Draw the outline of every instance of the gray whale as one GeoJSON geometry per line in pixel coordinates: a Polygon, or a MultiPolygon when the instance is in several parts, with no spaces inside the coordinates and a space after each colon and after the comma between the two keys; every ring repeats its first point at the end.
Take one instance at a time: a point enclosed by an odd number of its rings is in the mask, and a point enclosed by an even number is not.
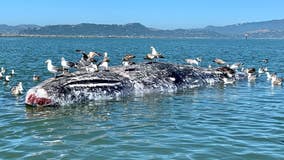
{"type": "MultiPolygon", "coordinates": [[[[133,94],[140,94],[156,92],[174,92],[180,90],[194,88],[209,85],[213,85],[223,83],[223,78],[227,73],[221,70],[196,67],[189,65],[155,62],[151,62],[149,63],[143,63],[132,65],[127,67],[119,66],[110,67],[108,71],[91,72],[79,71],[66,75],[60,77],[47,79],[36,86],[28,90],[25,100],[25,104],[33,106],[57,106],[78,103],[83,103],[100,99],[108,99],[125,96],[133,94]]],[[[245,78],[245,74],[238,72],[232,77],[237,80],[245,78]]]]}

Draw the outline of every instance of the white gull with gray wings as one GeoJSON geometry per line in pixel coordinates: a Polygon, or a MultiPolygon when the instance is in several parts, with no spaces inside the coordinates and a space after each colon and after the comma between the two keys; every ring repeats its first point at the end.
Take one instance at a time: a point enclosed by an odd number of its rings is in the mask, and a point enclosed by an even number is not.
{"type": "MultiPolygon", "coordinates": [[[[223,83],[223,78],[227,76],[227,73],[220,70],[201,68],[188,65],[183,65],[155,62],[157,63],[143,63],[132,65],[128,67],[119,66],[115,67],[110,67],[108,71],[103,71],[91,73],[83,71],[77,71],[72,74],[66,75],[56,78],[51,78],[32,88],[27,93],[25,101],[26,105],[38,106],[63,105],[77,103],[83,103],[100,99],[106,99],[126,96],[132,94],[139,94],[157,92],[174,92],[174,91],[216,84],[223,83]]],[[[246,78],[241,72],[240,74],[235,74],[233,78],[238,79],[246,78]]]]}

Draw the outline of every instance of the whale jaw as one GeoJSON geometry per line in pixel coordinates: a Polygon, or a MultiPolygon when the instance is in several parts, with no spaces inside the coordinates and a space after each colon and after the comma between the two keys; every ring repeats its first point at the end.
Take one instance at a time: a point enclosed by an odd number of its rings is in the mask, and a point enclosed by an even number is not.
{"type": "Polygon", "coordinates": [[[26,105],[35,106],[48,106],[53,105],[52,101],[49,97],[47,93],[43,88],[39,88],[35,87],[35,88],[30,89],[27,94],[25,100],[26,105]]]}

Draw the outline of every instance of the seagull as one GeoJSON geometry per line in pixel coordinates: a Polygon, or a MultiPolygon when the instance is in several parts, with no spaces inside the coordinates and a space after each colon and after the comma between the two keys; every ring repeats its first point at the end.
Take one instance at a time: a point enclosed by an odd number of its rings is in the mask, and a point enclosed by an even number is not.
{"type": "Polygon", "coordinates": [[[79,63],[75,64],[77,65],[75,66],[79,68],[89,66],[91,63],[96,62],[98,62],[93,58],[96,56],[101,56],[101,54],[93,51],[91,52],[88,53],[90,54],[86,54],[86,52],[81,50],[74,50],[78,53],[82,54],[82,58],[80,59],[79,63]]]}
{"type": "Polygon", "coordinates": [[[131,65],[135,64],[135,62],[129,61],[122,61],[122,65],[126,67],[131,65]]]}
{"type": "Polygon", "coordinates": [[[224,77],[223,80],[224,84],[231,84],[235,83],[236,80],[234,79],[230,79],[226,77],[224,77]]]}
{"type": "Polygon", "coordinates": [[[92,51],[88,53],[90,54],[87,55],[89,60],[90,59],[91,59],[95,57],[96,56],[101,56],[101,54],[97,52],[92,51]]]}
{"type": "Polygon", "coordinates": [[[164,56],[156,51],[156,50],[153,46],[149,47],[151,48],[151,54],[156,58],[164,58],[164,56]]]}
{"type": "Polygon", "coordinates": [[[11,75],[10,77],[10,75],[6,75],[5,78],[5,80],[3,80],[7,83],[10,82],[11,75]]]}
{"type": "Polygon", "coordinates": [[[264,67],[264,71],[267,72],[268,72],[268,67],[264,67]]]}
{"type": "Polygon", "coordinates": [[[82,56],[82,57],[78,63],[76,63],[76,67],[79,68],[84,67],[89,65],[90,63],[87,62],[88,58],[88,56],[85,51],[77,49],[77,50],[74,51],[83,55],[82,56]]]}
{"type": "Polygon", "coordinates": [[[156,57],[155,56],[149,53],[143,58],[145,59],[152,60],[156,57]]]}
{"type": "Polygon", "coordinates": [[[229,66],[231,69],[236,70],[242,66],[243,64],[239,62],[237,63],[235,63],[229,66]]]}
{"type": "Polygon", "coordinates": [[[130,60],[132,60],[132,59],[136,57],[137,56],[130,54],[126,54],[128,55],[125,55],[122,61],[122,65],[124,66],[128,66],[134,64],[136,64],[130,60]]]}
{"type": "Polygon", "coordinates": [[[76,49],[78,50],[75,50],[75,52],[82,54],[83,57],[81,58],[85,60],[85,61],[90,60],[93,58],[95,57],[93,56],[101,56],[100,53],[99,53],[92,51],[87,54],[86,53],[85,51],[80,50],[76,49]]]}
{"type": "Polygon", "coordinates": [[[67,69],[68,72],[69,68],[76,66],[75,65],[75,63],[67,61],[66,61],[64,57],[62,57],[61,60],[61,65],[63,68],[63,72],[64,74],[64,70],[67,69]]]}
{"type": "Polygon", "coordinates": [[[99,71],[98,66],[96,64],[92,63],[90,65],[86,67],[86,71],[90,73],[97,72],[99,71]]]}
{"type": "Polygon", "coordinates": [[[130,54],[126,54],[123,59],[123,60],[128,61],[130,61],[137,56],[130,54]]]}
{"type": "Polygon", "coordinates": [[[266,73],[265,71],[267,78],[267,80],[271,80],[273,74],[271,74],[267,71],[266,73]]]}
{"type": "Polygon", "coordinates": [[[48,61],[47,59],[45,63],[47,63],[47,70],[52,73],[53,73],[55,77],[56,79],[56,73],[60,71],[61,71],[63,70],[57,67],[52,65],[52,62],[49,58],[48,61]]]}
{"type": "Polygon", "coordinates": [[[259,61],[261,62],[268,63],[269,62],[268,58],[266,58],[262,60],[259,61]]]}
{"type": "Polygon", "coordinates": [[[3,77],[3,75],[1,71],[0,73],[0,79],[4,78],[3,77]]]}
{"type": "Polygon", "coordinates": [[[108,70],[108,64],[110,60],[109,60],[107,52],[104,52],[104,57],[102,62],[98,64],[100,65],[99,66],[104,68],[104,70],[108,70]]]}
{"type": "Polygon", "coordinates": [[[272,75],[271,76],[271,84],[274,85],[282,85],[283,79],[284,78],[280,78],[276,76],[278,75],[274,74],[272,75]]]}
{"type": "Polygon", "coordinates": [[[39,75],[35,75],[34,73],[33,77],[33,81],[39,81],[40,80],[40,76],[39,75]]]}
{"type": "Polygon", "coordinates": [[[250,82],[254,82],[256,79],[256,75],[255,75],[252,73],[248,73],[248,81],[250,82]]]}
{"type": "Polygon", "coordinates": [[[251,82],[255,81],[256,79],[256,74],[255,76],[256,69],[254,68],[248,68],[243,71],[248,75],[248,81],[251,82]]]}
{"type": "Polygon", "coordinates": [[[164,56],[156,51],[156,50],[153,46],[149,47],[151,48],[151,53],[148,53],[144,58],[144,59],[153,60],[155,58],[164,58],[164,56]]]}
{"type": "Polygon", "coordinates": [[[6,70],[5,69],[4,67],[1,67],[1,73],[4,74],[6,70]]]}
{"type": "Polygon", "coordinates": [[[16,70],[12,69],[10,74],[11,76],[15,75],[15,71],[16,70]]]}
{"type": "Polygon", "coordinates": [[[201,59],[199,58],[195,58],[197,59],[185,59],[186,62],[192,65],[194,64],[198,66],[199,64],[200,61],[201,63],[201,59]]]}
{"type": "Polygon", "coordinates": [[[225,74],[226,76],[230,78],[234,76],[235,72],[236,74],[235,70],[232,69],[226,66],[222,66],[224,67],[220,67],[216,69],[216,70],[221,72],[225,74]]]}
{"type": "Polygon", "coordinates": [[[220,65],[227,63],[223,60],[218,58],[217,58],[216,58],[212,61],[220,65]]]}
{"type": "Polygon", "coordinates": [[[17,86],[12,87],[11,92],[12,94],[16,96],[22,94],[23,92],[22,82],[19,82],[17,86]]]}
{"type": "Polygon", "coordinates": [[[203,61],[202,60],[202,58],[198,57],[195,59],[199,62],[203,61]]]}
{"type": "Polygon", "coordinates": [[[262,74],[266,72],[264,67],[260,67],[258,70],[258,74],[262,74]]]}
{"type": "Polygon", "coordinates": [[[255,73],[256,71],[256,69],[254,68],[247,68],[245,71],[245,73],[249,74],[250,73],[255,73]]]}

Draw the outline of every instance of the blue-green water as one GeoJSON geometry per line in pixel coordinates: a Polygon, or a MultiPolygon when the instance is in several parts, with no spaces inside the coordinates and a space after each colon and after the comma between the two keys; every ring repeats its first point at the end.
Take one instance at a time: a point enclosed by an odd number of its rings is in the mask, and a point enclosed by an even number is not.
{"type": "Polygon", "coordinates": [[[136,62],[143,61],[144,55],[150,51],[149,47],[153,46],[167,57],[161,61],[177,63],[184,63],[184,58],[203,57],[201,65],[206,66],[217,56],[231,63],[240,61],[245,63],[246,67],[258,67],[262,64],[258,61],[265,58],[271,59],[268,65],[270,71],[277,72],[279,76],[284,76],[284,40],[216,40],[194,39],[104,39],[56,38],[0,38],[0,66],[6,67],[8,72],[15,68],[16,74],[7,85],[0,79],[0,159],[155,159],[284,159],[284,87],[272,87],[265,76],[259,77],[255,83],[249,83],[245,80],[232,85],[199,88],[177,93],[148,95],[141,97],[126,97],[116,100],[101,101],[83,105],[76,105],[50,109],[30,109],[25,107],[24,102],[25,95],[15,97],[10,94],[10,88],[21,80],[26,91],[40,82],[32,82],[33,73],[39,74],[43,80],[52,76],[46,69],[45,60],[51,58],[58,67],[61,56],[68,60],[77,60],[81,56],[73,51],[77,49],[82,49],[88,51],[94,50],[102,52],[107,51],[111,59],[110,65],[119,65],[123,55],[127,53],[137,54],[136,62]]]}

